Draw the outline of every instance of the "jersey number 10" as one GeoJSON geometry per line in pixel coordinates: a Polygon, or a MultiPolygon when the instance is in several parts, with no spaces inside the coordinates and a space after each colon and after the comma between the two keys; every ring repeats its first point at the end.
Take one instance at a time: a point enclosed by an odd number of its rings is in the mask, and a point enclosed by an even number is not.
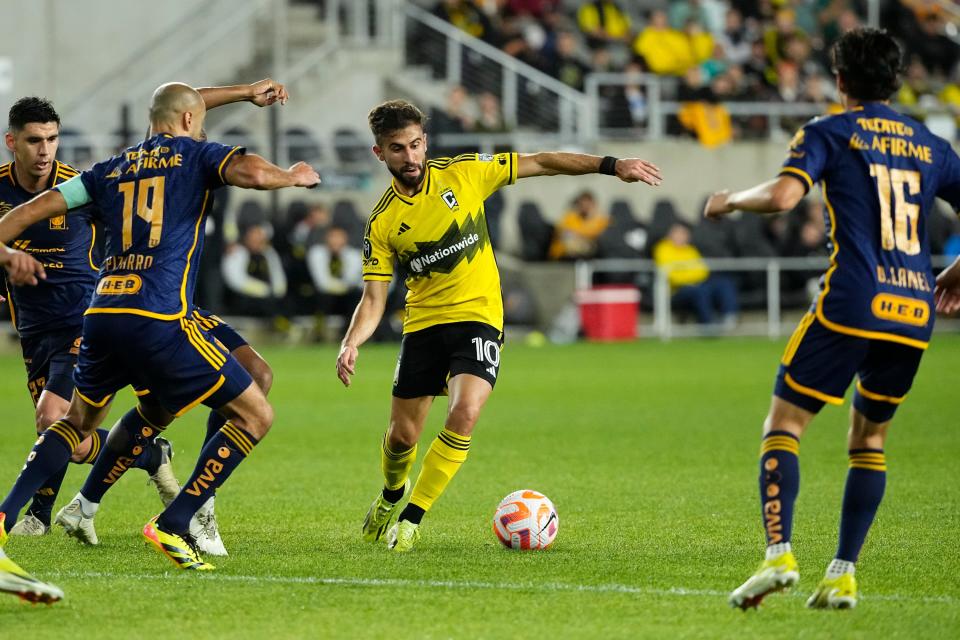
{"type": "Polygon", "coordinates": [[[908,255],[916,255],[920,253],[920,240],[918,236],[918,220],[920,213],[920,206],[906,201],[906,194],[914,196],[921,192],[920,173],[916,171],[889,168],[882,164],[871,164],[870,173],[877,182],[881,221],[881,245],[884,250],[898,250],[908,255]],[[893,211],[891,215],[891,190],[893,194],[893,211]]]}
{"type": "Polygon", "coordinates": [[[152,248],[158,246],[162,231],[165,176],[150,177],[133,182],[126,182],[118,184],[118,189],[123,196],[122,227],[122,251],[129,250],[133,243],[133,217],[134,213],[150,225],[150,230],[148,246],[152,248]]]}

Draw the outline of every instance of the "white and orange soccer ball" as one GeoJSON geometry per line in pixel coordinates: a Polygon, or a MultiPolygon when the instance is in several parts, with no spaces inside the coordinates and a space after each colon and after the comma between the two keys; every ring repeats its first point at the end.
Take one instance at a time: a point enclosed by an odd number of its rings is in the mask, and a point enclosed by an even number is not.
{"type": "Polygon", "coordinates": [[[559,526],[559,519],[555,508],[551,500],[541,493],[531,490],[520,490],[507,495],[498,505],[493,520],[493,529],[497,537],[505,547],[517,550],[535,550],[548,548],[556,537],[559,526]]]}

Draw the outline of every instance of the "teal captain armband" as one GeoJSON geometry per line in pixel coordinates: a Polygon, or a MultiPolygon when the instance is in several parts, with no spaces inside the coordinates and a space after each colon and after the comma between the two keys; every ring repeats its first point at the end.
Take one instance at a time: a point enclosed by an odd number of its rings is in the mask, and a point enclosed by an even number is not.
{"type": "Polygon", "coordinates": [[[62,183],[53,188],[59,191],[64,198],[68,209],[73,209],[90,203],[92,200],[81,179],[79,174],[62,183]]]}

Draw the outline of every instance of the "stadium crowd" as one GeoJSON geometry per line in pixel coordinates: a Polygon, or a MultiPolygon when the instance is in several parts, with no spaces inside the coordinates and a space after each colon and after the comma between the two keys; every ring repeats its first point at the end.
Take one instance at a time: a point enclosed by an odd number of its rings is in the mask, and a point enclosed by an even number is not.
{"type": "MultiPolygon", "coordinates": [[[[764,136],[768,126],[763,117],[731,117],[721,104],[735,101],[835,104],[837,97],[827,58],[830,45],[845,32],[864,23],[867,8],[862,0],[688,0],[629,2],[607,0],[567,3],[557,0],[441,0],[432,6],[435,15],[580,91],[591,72],[651,73],[674,80],[662,83],[666,94],[684,103],[684,108],[671,123],[674,133],[690,133],[709,146],[735,137],[764,136]]],[[[960,50],[956,20],[948,4],[932,0],[902,0],[883,3],[880,23],[906,47],[907,76],[896,100],[919,119],[934,113],[936,130],[955,138],[960,117],[960,50]]],[[[644,87],[639,81],[622,86],[601,86],[603,127],[644,127],[648,113],[644,87]]],[[[803,121],[788,120],[781,125],[792,130],[803,121]]]]}

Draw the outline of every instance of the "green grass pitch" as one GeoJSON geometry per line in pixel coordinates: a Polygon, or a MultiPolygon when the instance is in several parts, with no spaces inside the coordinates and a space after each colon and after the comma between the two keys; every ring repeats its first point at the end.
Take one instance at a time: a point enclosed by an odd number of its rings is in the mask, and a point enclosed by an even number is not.
{"type": "MultiPolygon", "coordinates": [[[[218,514],[229,555],[212,575],[181,574],[142,543],[138,530],[160,507],[142,472],[134,470],[106,497],[97,520],[101,546],[84,549],[57,531],[41,539],[12,539],[6,551],[29,570],[63,587],[67,599],[52,607],[30,607],[11,597],[0,598],[0,636],[38,638],[148,636],[154,638],[500,638],[516,636],[605,638],[858,637],[947,637],[960,630],[960,561],[955,542],[960,523],[960,426],[957,379],[960,336],[938,336],[926,357],[910,397],[897,416],[887,447],[890,469],[887,495],[857,568],[863,597],[856,611],[810,612],[802,604],[834,553],[840,501],[846,470],[845,434],[848,408],[826,407],[801,445],[802,485],[795,521],[794,547],[802,568],[801,586],[794,594],[770,597],[758,613],[729,610],[725,594],[747,577],[761,557],[762,539],[756,483],[759,434],[783,341],[715,340],[532,348],[511,344],[504,352],[500,382],[478,426],[470,459],[424,523],[424,537],[413,553],[400,557],[359,540],[360,521],[379,486],[378,443],[386,424],[396,345],[362,348],[355,385],[346,391],[335,379],[333,348],[266,349],[275,370],[273,431],[219,493],[218,514]],[[491,530],[491,515],[501,497],[521,487],[544,491],[557,505],[561,527],[554,549],[524,555],[501,548],[491,530]]],[[[7,490],[31,445],[32,413],[17,356],[0,355],[0,489],[7,490]]],[[[188,477],[202,437],[205,412],[197,409],[167,431],[175,446],[178,477],[188,477]]],[[[72,467],[57,507],[76,492],[89,468],[72,467]]],[[[424,446],[441,427],[445,399],[439,399],[425,431],[424,446]]],[[[131,406],[132,394],[123,391],[112,416],[131,406]]]]}

